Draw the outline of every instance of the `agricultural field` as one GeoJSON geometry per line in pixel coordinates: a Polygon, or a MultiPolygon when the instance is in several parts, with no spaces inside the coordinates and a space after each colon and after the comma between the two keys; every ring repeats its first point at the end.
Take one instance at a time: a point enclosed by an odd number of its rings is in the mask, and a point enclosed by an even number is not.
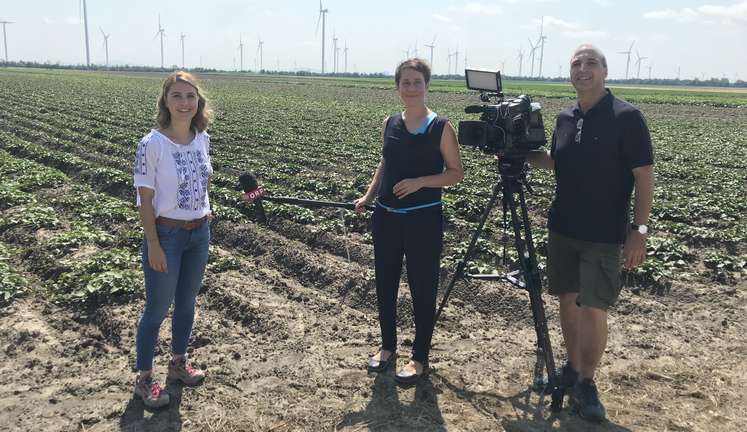
{"type": "MultiPolygon", "coordinates": [[[[251,431],[342,430],[663,431],[741,430],[745,421],[747,340],[747,93],[672,89],[612,88],[615,93],[643,108],[654,138],[657,184],[646,264],[625,275],[622,299],[610,315],[610,340],[597,380],[610,420],[595,428],[567,410],[552,415],[548,400],[530,392],[535,339],[527,295],[504,282],[459,281],[434,336],[430,375],[413,388],[397,388],[391,375],[367,375],[364,363],[379,344],[369,215],[329,209],[315,210],[264,202],[267,222],[261,222],[254,207],[239,201],[238,174],[253,170],[271,194],[350,202],[363,192],[380,157],[381,120],[400,108],[390,80],[213,75],[201,76],[217,118],[211,129],[211,158],[215,171],[209,192],[214,214],[209,264],[199,301],[189,356],[209,374],[205,384],[196,388],[168,387],[173,402],[167,410],[150,412],[132,398],[135,328],[144,303],[140,254],[142,235],[132,189],[132,165],[138,140],[154,126],[155,103],[162,74],[120,74],[0,69],[0,376],[0,431],[139,430],[251,431]]],[[[462,148],[466,179],[445,192],[445,248],[442,263],[442,286],[449,279],[497,179],[494,159],[462,148]]],[[[494,210],[469,271],[492,272],[515,266],[516,256],[502,230],[502,212],[494,210]]],[[[528,196],[534,238],[544,270],[547,210],[553,196],[553,175],[531,169],[528,176],[534,192],[528,196]]],[[[507,81],[506,94],[526,93],[542,104],[548,137],[557,111],[573,102],[570,85],[507,81]]],[[[428,105],[454,122],[468,119],[462,108],[478,99],[458,81],[437,81],[432,84],[428,105]]],[[[398,315],[401,354],[409,352],[413,331],[409,293],[403,278],[398,315]]],[[[165,320],[157,352],[156,375],[163,379],[170,343],[170,321],[165,320]]],[[[555,298],[545,296],[553,348],[563,352],[555,298]]]]}

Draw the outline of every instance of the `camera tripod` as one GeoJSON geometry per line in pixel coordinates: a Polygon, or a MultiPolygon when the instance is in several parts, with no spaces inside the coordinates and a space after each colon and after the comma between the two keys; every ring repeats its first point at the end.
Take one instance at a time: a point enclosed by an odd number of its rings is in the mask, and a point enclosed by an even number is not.
{"type": "Polygon", "coordinates": [[[565,388],[561,385],[556,369],[547,324],[543,300],[541,294],[542,286],[537,264],[535,248],[532,239],[524,188],[532,192],[526,180],[525,156],[500,156],[497,161],[500,179],[494,186],[490,200],[483,212],[477,229],[474,233],[467,249],[447,287],[434,319],[434,329],[458,278],[465,277],[486,280],[506,280],[515,286],[528,292],[537,339],[536,358],[533,387],[535,391],[551,394],[551,409],[555,412],[562,410],[565,388]],[[510,211],[511,222],[514,232],[514,245],[520,261],[520,269],[505,274],[465,274],[466,265],[474,251],[476,243],[491,212],[496,203],[499,193],[502,193],[504,216],[504,225],[506,220],[506,210],[510,211]],[[547,372],[547,380],[542,376],[545,368],[547,372]],[[518,205],[516,198],[518,194],[518,205]]]}

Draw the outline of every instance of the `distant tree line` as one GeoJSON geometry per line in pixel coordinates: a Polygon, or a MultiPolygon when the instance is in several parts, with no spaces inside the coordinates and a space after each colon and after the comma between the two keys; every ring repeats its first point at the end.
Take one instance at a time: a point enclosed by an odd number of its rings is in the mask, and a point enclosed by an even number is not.
{"type": "MultiPolygon", "coordinates": [[[[169,72],[182,69],[176,65],[166,68],[135,65],[117,65],[113,66],[97,65],[87,66],[46,62],[16,61],[6,62],[1,62],[0,66],[27,68],[59,69],[105,71],[140,72],[169,72]]],[[[728,88],[732,87],[747,88],[747,81],[741,80],[730,82],[727,78],[693,79],[675,79],[653,78],[651,79],[608,79],[607,83],[618,84],[646,85],[687,86],[720,87],[728,88]]],[[[366,73],[327,73],[323,74],[308,70],[286,71],[261,70],[257,71],[246,71],[253,73],[293,76],[313,76],[336,77],[365,78],[391,78],[391,75],[382,72],[366,73]]],[[[568,82],[568,77],[545,77],[541,78],[535,77],[520,77],[504,75],[502,79],[509,80],[548,82],[568,82]]],[[[234,73],[238,71],[231,71],[200,67],[185,69],[193,72],[222,73],[234,73]]],[[[465,76],[456,74],[432,75],[432,79],[453,80],[463,80],[465,76]]]]}

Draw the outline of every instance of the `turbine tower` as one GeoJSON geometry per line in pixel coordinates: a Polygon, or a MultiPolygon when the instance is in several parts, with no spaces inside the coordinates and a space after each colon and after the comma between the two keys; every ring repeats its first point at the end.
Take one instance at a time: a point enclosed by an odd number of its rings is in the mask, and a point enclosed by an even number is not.
{"type": "Polygon", "coordinates": [[[458,75],[457,70],[459,62],[459,55],[458,44],[455,53],[454,52],[455,57],[455,75],[458,75]]]}
{"type": "Polygon", "coordinates": [[[321,73],[324,74],[325,72],[325,41],[326,19],[326,14],[328,13],[328,9],[323,8],[321,0],[320,0],[319,9],[319,15],[317,23],[317,27],[316,32],[318,33],[319,24],[320,20],[322,24],[322,47],[321,68],[321,73]]]}
{"type": "Polygon", "coordinates": [[[413,50],[413,57],[416,58],[418,57],[418,44],[417,39],[416,39],[413,50]]]}
{"type": "Polygon", "coordinates": [[[632,52],[632,48],[635,42],[635,40],[634,40],[627,51],[621,51],[617,53],[621,54],[625,54],[627,57],[626,66],[626,70],[625,79],[628,79],[629,68],[630,62],[630,56],[632,52]]]}
{"type": "Polygon", "coordinates": [[[466,55],[466,50],[465,48],[464,57],[464,68],[466,71],[467,67],[468,59],[466,55]]]}
{"type": "Polygon", "coordinates": [[[519,62],[519,67],[518,76],[521,77],[522,75],[522,69],[524,54],[523,50],[520,48],[518,52],[518,54],[517,58],[519,62]]]}
{"type": "Polygon", "coordinates": [[[161,69],[165,68],[164,67],[164,58],[163,43],[163,39],[165,35],[165,30],[162,28],[160,18],[160,13],[158,16],[158,30],[154,36],[153,40],[160,35],[161,60],[161,69]]]}
{"type": "Polygon", "coordinates": [[[431,71],[433,68],[433,51],[435,47],[436,34],[434,37],[431,43],[429,44],[427,44],[424,46],[430,49],[430,61],[431,71]]]}
{"type": "Polygon", "coordinates": [[[651,80],[651,76],[652,66],[653,65],[649,64],[648,69],[648,79],[651,80]]]}
{"type": "Polygon", "coordinates": [[[182,59],[182,69],[185,69],[185,44],[184,42],[186,35],[182,33],[180,36],[181,43],[182,59]]]}
{"type": "Polygon", "coordinates": [[[87,67],[90,67],[90,58],[89,41],[88,30],[87,13],[86,0],[82,0],[83,9],[84,25],[85,38],[86,50],[86,63],[87,67]]]}
{"type": "Polygon", "coordinates": [[[15,22],[5,21],[0,21],[0,22],[3,26],[3,36],[4,44],[5,62],[7,65],[8,61],[8,53],[7,44],[6,25],[8,24],[12,24],[15,22]]]}
{"type": "Polygon", "coordinates": [[[337,73],[338,69],[338,50],[337,43],[338,39],[336,36],[334,30],[333,33],[333,73],[337,73]]]}
{"type": "Polygon", "coordinates": [[[538,45],[533,44],[531,40],[529,40],[530,48],[531,48],[530,52],[531,62],[531,66],[530,77],[534,77],[534,68],[535,56],[538,45]]]}
{"type": "Polygon", "coordinates": [[[240,34],[240,41],[239,45],[240,55],[240,67],[239,72],[243,72],[243,49],[244,45],[240,34]]]}
{"type": "Polygon", "coordinates": [[[451,60],[453,55],[454,54],[449,51],[451,50],[447,50],[448,54],[448,66],[447,75],[451,74],[451,60]]]}
{"type": "Polygon", "coordinates": [[[344,72],[347,73],[348,71],[348,49],[347,42],[345,42],[344,55],[344,72]]]}
{"type": "Polygon", "coordinates": [[[642,60],[648,59],[648,57],[641,57],[637,49],[636,50],[636,58],[637,58],[635,63],[637,67],[637,78],[640,79],[640,72],[642,60]]]}
{"type": "Polygon", "coordinates": [[[104,39],[104,44],[106,56],[106,65],[108,68],[109,64],[109,52],[108,39],[110,35],[105,34],[105,33],[101,27],[100,26],[100,30],[102,35],[104,39]]]}
{"type": "Polygon", "coordinates": [[[540,36],[538,42],[539,47],[540,45],[540,55],[539,72],[538,76],[542,78],[542,70],[544,51],[544,45],[546,38],[547,40],[547,36],[545,36],[543,32],[544,21],[544,17],[543,15],[541,22],[541,31],[540,36]]]}
{"type": "Polygon", "coordinates": [[[262,41],[260,36],[257,48],[257,52],[259,55],[260,62],[259,65],[259,70],[262,71],[263,69],[263,47],[264,41],[262,41]]]}

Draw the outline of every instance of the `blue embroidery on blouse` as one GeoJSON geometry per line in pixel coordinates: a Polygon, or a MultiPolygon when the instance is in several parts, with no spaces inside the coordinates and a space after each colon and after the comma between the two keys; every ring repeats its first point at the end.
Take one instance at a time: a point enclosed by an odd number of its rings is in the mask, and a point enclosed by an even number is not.
{"type": "Polygon", "coordinates": [[[146,150],[148,142],[148,139],[143,139],[138,145],[133,170],[135,175],[147,175],[146,150]]]}
{"type": "Polygon", "coordinates": [[[186,210],[199,210],[207,207],[207,192],[209,172],[206,158],[205,158],[200,150],[188,150],[186,151],[176,151],[172,153],[175,164],[178,177],[177,203],[179,209],[186,210]]]}

